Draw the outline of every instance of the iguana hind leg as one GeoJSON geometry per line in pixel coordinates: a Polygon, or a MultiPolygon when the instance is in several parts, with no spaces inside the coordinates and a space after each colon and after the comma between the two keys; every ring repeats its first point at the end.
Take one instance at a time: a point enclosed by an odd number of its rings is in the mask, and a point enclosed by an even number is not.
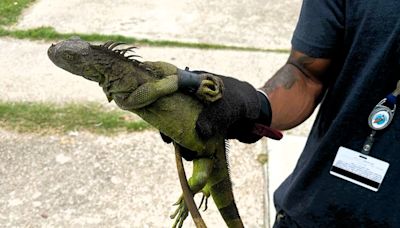
{"type": "MultiPolygon", "coordinates": [[[[213,167],[213,160],[210,158],[200,158],[193,160],[193,170],[192,177],[189,179],[188,184],[193,196],[204,188],[212,171],[213,167]]],[[[173,227],[181,227],[184,221],[188,215],[188,210],[182,195],[174,205],[177,205],[178,207],[175,212],[170,217],[175,220],[173,227]]],[[[179,147],[177,144],[174,145],[179,147]]]]}

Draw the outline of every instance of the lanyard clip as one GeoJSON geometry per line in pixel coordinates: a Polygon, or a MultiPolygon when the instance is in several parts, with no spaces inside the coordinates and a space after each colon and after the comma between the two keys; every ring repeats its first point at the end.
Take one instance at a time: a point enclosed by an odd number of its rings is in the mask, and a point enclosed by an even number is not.
{"type": "Polygon", "coordinates": [[[396,108],[396,104],[394,104],[392,109],[385,105],[387,98],[384,98],[376,105],[369,116],[368,121],[370,127],[374,130],[381,130],[386,128],[391,122],[393,118],[396,108]]]}

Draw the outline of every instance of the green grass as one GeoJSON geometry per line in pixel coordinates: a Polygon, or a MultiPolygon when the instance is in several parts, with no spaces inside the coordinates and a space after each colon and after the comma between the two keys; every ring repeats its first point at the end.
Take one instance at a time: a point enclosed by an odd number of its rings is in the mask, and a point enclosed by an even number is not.
{"type": "Polygon", "coordinates": [[[132,121],[133,114],[126,112],[113,110],[105,111],[101,105],[91,103],[87,104],[68,104],[60,106],[58,105],[42,103],[16,102],[0,102],[0,128],[19,132],[50,133],[64,133],[70,131],[87,131],[93,133],[110,135],[121,132],[128,132],[141,131],[152,127],[142,120],[132,121]]]}
{"type": "Polygon", "coordinates": [[[0,0],[0,26],[9,25],[17,22],[17,20],[23,9],[27,7],[27,6],[35,1],[36,0],[0,0]]]}
{"type": "Polygon", "coordinates": [[[111,40],[144,46],[169,47],[179,47],[203,49],[219,49],[243,51],[271,52],[282,53],[287,53],[290,51],[286,49],[267,49],[248,47],[202,43],[195,43],[164,40],[158,40],[140,39],[119,35],[86,34],[70,33],[63,33],[57,32],[53,27],[42,27],[24,30],[13,30],[5,29],[4,26],[16,23],[23,9],[27,7],[36,0],[0,0],[0,38],[5,36],[20,39],[41,40],[52,41],[68,39],[72,36],[78,36],[89,42],[103,42],[111,40]]]}
{"type": "Polygon", "coordinates": [[[20,39],[41,40],[51,41],[68,39],[73,36],[78,36],[84,40],[91,42],[103,42],[111,40],[132,44],[144,46],[169,47],[183,47],[187,48],[208,49],[217,49],[245,51],[270,52],[283,53],[287,53],[290,51],[286,49],[265,49],[249,47],[245,47],[222,45],[218,44],[196,43],[162,40],[137,39],[137,38],[118,35],[85,34],[75,33],[61,33],[57,32],[54,28],[50,27],[43,27],[31,29],[23,30],[8,30],[0,28],[0,36],[6,36],[20,39]]]}

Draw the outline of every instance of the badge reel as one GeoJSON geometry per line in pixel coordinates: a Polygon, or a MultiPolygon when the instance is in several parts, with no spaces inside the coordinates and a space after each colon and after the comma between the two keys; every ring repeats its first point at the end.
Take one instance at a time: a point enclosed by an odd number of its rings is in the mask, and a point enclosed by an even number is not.
{"type": "Polygon", "coordinates": [[[377,104],[371,112],[368,119],[368,123],[372,131],[365,142],[361,152],[368,155],[370,151],[374,142],[374,137],[376,133],[376,131],[382,130],[389,126],[393,118],[396,108],[396,104],[394,103],[392,109],[385,105],[383,104],[387,103],[387,98],[384,98],[377,104]]]}
{"type": "Polygon", "coordinates": [[[390,124],[393,118],[395,110],[396,110],[396,105],[395,103],[393,109],[392,109],[382,104],[386,103],[387,99],[385,98],[379,102],[372,111],[368,119],[369,126],[375,131],[384,129],[385,128],[390,124]]]}
{"type": "Polygon", "coordinates": [[[392,109],[384,104],[388,102],[386,97],[377,104],[371,112],[368,119],[368,123],[372,130],[371,134],[367,138],[362,149],[361,153],[341,146],[338,151],[330,171],[330,174],[368,189],[377,192],[381,185],[388,169],[390,163],[368,156],[374,142],[374,138],[376,131],[385,129],[392,121],[396,108],[396,104],[394,104],[392,109]]]}

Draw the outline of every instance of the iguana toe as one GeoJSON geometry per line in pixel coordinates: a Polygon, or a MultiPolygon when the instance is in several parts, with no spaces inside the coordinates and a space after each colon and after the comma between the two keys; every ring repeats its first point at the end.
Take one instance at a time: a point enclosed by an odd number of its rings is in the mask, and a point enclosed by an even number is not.
{"type": "Polygon", "coordinates": [[[202,77],[204,77],[196,93],[197,97],[204,102],[209,103],[214,102],[222,98],[223,88],[223,84],[222,80],[218,77],[214,75],[208,74],[203,74],[202,77]]]}
{"type": "Polygon", "coordinates": [[[184,221],[188,216],[188,209],[183,199],[183,196],[181,196],[175,204],[172,205],[177,206],[179,206],[178,207],[175,211],[170,217],[171,219],[175,219],[175,221],[172,227],[174,228],[178,227],[178,228],[182,227],[184,221]]]}
{"type": "Polygon", "coordinates": [[[209,196],[203,195],[199,206],[198,209],[201,209],[201,207],[204,201],[204,210],[202,211],[206,211],[208,208],[208,200],[209,196]]]}
{"type": "Polygon", "coordinates": [[[200,204],[198,208],[199,210],[204,202],[204,210],[202,211],[206,211],[208,208],[208,198],[209,198],[211,194],[209,185],[205,185],[201,191],[203,194],[200,204]]]}

